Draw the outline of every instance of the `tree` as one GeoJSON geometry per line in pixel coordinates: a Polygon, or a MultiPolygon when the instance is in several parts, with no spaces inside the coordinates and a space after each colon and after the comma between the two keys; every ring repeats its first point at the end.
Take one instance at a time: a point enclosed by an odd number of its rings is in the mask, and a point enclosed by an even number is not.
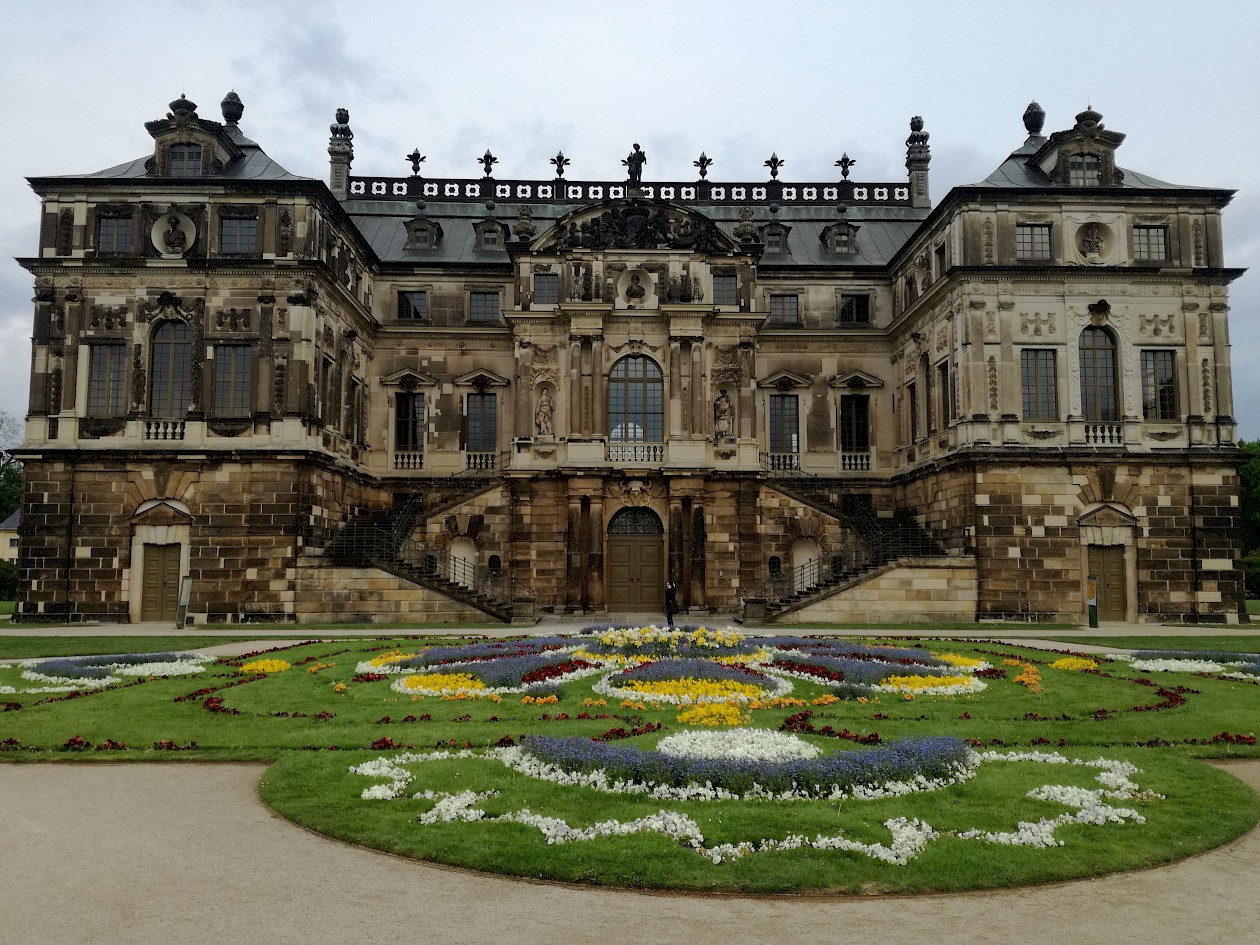
{"type": "Polygon", "coordinates": [[[22,433],[22,425],[18,420],[6,412],[0,411],[0,521],[4,520],[20,506],[22,486],[22,468],[20,462],[13,457],[13,450],[21,443],[22,433]]]}

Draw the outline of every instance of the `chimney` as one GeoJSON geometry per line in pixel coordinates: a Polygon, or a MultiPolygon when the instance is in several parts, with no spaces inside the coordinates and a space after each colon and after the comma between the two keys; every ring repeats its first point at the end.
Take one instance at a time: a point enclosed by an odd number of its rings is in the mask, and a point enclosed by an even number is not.
{"type": "Polygon", "coordinates": [[[906,142],[907,148],[906,167],[909,173],[909,178],[912,206],[916,208],[930,208],[931,204],[929,186],[929,166],[931,158],[930,148],[928,144],[929,134],[923,130],[924,122],[920,116],[914,116],[910,122],[911,133],[906,142]]]}
{"type": "Polygon", "coordinates": [[[336,120],[330,127],[330,135],[328,151],[330,159],[330,170],[329,187],[338,200],[346,200],[349,192],[349,172],[353,157],[353,133],[349,126],[349,111],[343,107],[336,110],[336,120]]]}

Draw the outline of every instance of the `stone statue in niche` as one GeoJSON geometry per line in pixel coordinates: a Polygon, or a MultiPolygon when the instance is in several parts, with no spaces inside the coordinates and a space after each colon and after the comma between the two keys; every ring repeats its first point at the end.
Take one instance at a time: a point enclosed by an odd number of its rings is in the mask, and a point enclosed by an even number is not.
{"type": "Polygon", "coordinates": [[[633,143],[633,149],[627,157],[622,160],[622,164],[626,166],[628,170],[628,177],[629,183],[636,185],[641,183],[642,168],[646,161],[646,155],[640,148],[639,143],[633,143]]]}
{"type": "Polygon", "coordinates": [[[1081,248],[1082,254],[1088,257],[1096,257],[1101,255],[1103,248],[1103,238],[1097,224],[1090,224],[1085,230],[1081,243],[1081,248]]]}
{"type": "Polygon", "coordinates": [[[714,404],[713,410],[714,418],[714,434],[716,442],[731,438],[733,429],[733,406],[726,390],[722,389],[714,404]]]}
{"type": "Polygon", "coordinates": [[[637,274],[632,274],[630,285],[626,288],[625,293],[628,303],[635,306],[642,304],[646,294],[646,290],[641,283],[641,277],[637,274]]]}
{"type": "Polygon", "coordinates": [[[541,438],[552,438],[553,434],[553,425],[554,405],[551,400],[548,391],[544,388],[541,394],[535,416],[536,428],[537,435],[541,438]]]}
{"type": "Polygon", "coordinates": [[[181,227],[178,216],[172,215],[167,218],[168,227],[163,235],[163,239],[166,254],[183,254],[187,245],[187,239],[181,227]]]}

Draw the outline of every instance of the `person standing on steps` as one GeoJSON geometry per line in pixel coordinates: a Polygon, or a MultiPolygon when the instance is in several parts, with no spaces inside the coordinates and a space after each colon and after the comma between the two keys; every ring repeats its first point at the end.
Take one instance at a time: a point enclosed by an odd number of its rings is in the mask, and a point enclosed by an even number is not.
{"type": "Polygon", "coordinates": [[[674,629],[674,615],[678,612],[677,591],[675,583],[672,580],[667,582],[665,589],[665,612],[667,620],[667,624],[670,629],[674,629]]]}

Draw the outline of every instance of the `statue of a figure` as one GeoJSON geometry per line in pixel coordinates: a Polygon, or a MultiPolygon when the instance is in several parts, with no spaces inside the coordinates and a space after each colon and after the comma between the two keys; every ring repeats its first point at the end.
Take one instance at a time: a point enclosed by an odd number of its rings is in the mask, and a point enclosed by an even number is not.
{"type": "Polygon", "coordinates": [[[640,276],[634,273],[631,277],[631,283],[627,287],[625,291],[626,298],[630,304],[638,304],[642,302],[646,294],[646,289],[642,286],[640,276]]]}
{"type": "Polygon", "coordinates": [[[714,404],[714,435],[716,440],[728,439],[732,437],[733,421],[733,406],[726,390],[722,389],[714,404]]]}
{"type": "Polygon", "coordinates": [[[187,241],[186,236],[180,226],[179,218],[172,214],[168,219],[168,229],[162,234],[167,254],[183,254],[187,241]]]}
{"type": "Polygon", "coordinates": [[[538,437],[553,437],[553,420],[554,406],[551,401],[548,393],[544,388],[535,415],[537,433],[538,437]]]}
{"type": "Polygon", "coordinates": [[[1085,235],[1082,239],[1082,252],[1086,255],[1100,255],[1102,251],[1103,239],[1099,233],[1097,224],[1090,224],[1086,231],[1085,235]]]}
{"type": "Polygon", "coordinates": [[[622,162],[628,169],[629,183],[636,185],[641,182],[642,169],[646,161],[646,155],[640,148],[640,144],[634,143],[632,152],[622,162]]]}

